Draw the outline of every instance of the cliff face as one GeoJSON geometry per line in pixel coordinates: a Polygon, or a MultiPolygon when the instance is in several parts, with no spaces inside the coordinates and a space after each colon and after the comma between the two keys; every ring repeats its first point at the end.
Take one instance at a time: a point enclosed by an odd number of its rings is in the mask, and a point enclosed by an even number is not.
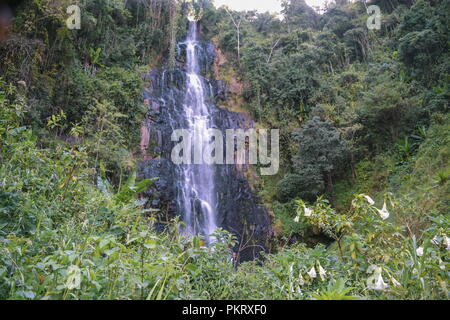
{"type": "MultiPolygon", "coordinates": [[[[183,108],[186,94],[187,72],[185,68],[186,48],[184,43],[180,43],[178,49],[178,68],[172,71],[157,69],[152,70],[147,74],[148,88],[143,95],[149,105],[149,112],[144,130],[145,134],[146,160],[140,163],[140,176],[147,178],[160,177],[156,184],[145,194],[150,198],[149,207],[160,209],[164,216],[170,218],[178,215],[183,216],[183,209],[180,202],[180,181],[183,177],[178,166],[171,161],[171,154],[175,143],[171,141],[172,132],[177,129],[184,129],[188,127],[187,122],[183,108]]],[[[217,199],[216,210],[217,214],[216,221],[218,226],[235,234],[240,244],[235,250],[239,253],[240,261],[256,258],[262,250],[267,250],[269,240],[273,235],[270,218],[266,209],[260,204],[260,200],[257,195],[253,193],[243,172],[246,169],[235,165],[214,165],[214,181],[217,199]]],[[[216,101],[227,99],[227,86],[225,82],[212,79],[208,79],[202,76],[201,79],[206,97],[206,102],[216,130],[221,130],[225,138],[225,129],[246,129],[253,128],[254,123],[248,114],[231,112],[217,107],[216,101]]],[[[215,60],[215,48],[211,42],[200,42],[197,53],[202,75],[211,74],[211,68],[215,60]]]]}

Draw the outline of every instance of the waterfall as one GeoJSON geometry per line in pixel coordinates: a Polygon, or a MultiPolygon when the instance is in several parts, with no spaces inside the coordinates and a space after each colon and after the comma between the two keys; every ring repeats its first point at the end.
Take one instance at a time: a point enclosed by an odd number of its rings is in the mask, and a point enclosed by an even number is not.
{"type": "Polygon", "coordinates": [[[232,112],[218,106],[218,102],[227,100],[228,86],[225,81],[206,77],[211,72],[216,56],[216,49],[211,41],[199,39],[197,30],[198,22],[190,22],[187,37],[178,43],[176,55],[177,67],[173,70],[155,68],[149,71],[147,77],[148,87],[144,92],[144,97],[149,105],[147,122],[143,137],[144,161],[140,163],[139,176],[143,178],[159,178],[144,194],[148,198],[147,207],[158,210],[161,223],[157,230],[164,230],[165,222],[176,216],[180,216],[184,222],[185,226],[182,231],[185,235],[203,235],[207,244],[216,241],[210,236],[219,227],[232,233],[248,248],[240,250],[239,257],[240,261],[253,259],[265,248],[273,233],[271,227],[270,216],[257,195],[250,187],[242,168],[232,164],[220,165],[199,164],[197,150],[210,150],[212,138],[209,129],[219,130],[224,137],[228,129],[246,129],[254,128],[254,123],[249,114],[232,112]],[[193,154],[193,164],[176,164],[172,158],[174,147],[185,140],[173,140],[173,133],[181,129],[187,130],[190,134],[193,154]]]}
{"type": "MultiPolygon", "coordinates": [[[[215,168],[210,165],[193,163],[192,165],[183,165],[180,167],[182,179],[180,183],[179,201],[183,208],[184,221],[186,224],[186,231],[190,234],[203,234],[207,242],[212,241],[210,236],[217,228],[216,220],[217,208],[217,200],[215,182],[215,168]]],[[[187,71],[186,84],[186,94],[184,102],[184,115],[188,128],[192,135],[192,143],[193,147],[203,146],[209,142],[210,138],[208,130],[213,127],[213,121],[208,104],[206,102],[206,97],[205,90],[210,86],[200,74],[198,49],[199,51],[199,43],[197,39],[197,22],[191,21],[186,42],[186,67],[187,71]]]]}

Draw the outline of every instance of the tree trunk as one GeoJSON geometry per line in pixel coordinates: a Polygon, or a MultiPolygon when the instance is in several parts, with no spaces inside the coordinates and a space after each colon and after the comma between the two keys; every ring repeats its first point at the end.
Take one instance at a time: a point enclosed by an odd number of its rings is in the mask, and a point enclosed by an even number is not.
{"type": "MultiPolygon", "coordinates": [[[[238,49],[237,47],[238,53],[238,63],[240,66],[240,27],[239,25],[237,28],[237,33],[238,49]]],[[[240,21],[239,24],[240,25],[240,21]]]]}

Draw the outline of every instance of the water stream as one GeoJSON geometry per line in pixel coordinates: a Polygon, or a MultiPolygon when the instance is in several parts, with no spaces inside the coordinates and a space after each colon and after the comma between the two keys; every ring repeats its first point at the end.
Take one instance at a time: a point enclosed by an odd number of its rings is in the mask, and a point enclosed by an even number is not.
{"type": "Polygon", "coordinates": [[[223,165],[207,165],[198,159],[196,150],[203,150],[211,141],[209,129],[217,129],[224,137],[227,129],[248,129],[254,127],[254,123],[249,114],[231,112],[217,105],[227,100],[228,87],[225,81],[212,77],[212,66],[216,58],[216,49],[212,42],[200,38],[199,22],[190,22],[186,38],[178,43],[177,66],[174,70],[156,68],[149,71],[147,78],[149,88],[144,91],[144,98],[149,105],[148,121],[143,128],[143,141],[141,145],[144,157],[139,174],[142,178],[159,178],[144,194],[148,199],[148,207],[159,210],[159,216],[162,221],[167,221],[176,216],[180,216],[184,222],[185,226],[182,231],[187,235],[203,235],[207,244],[216,241],[211,235],[218,227],[233,233],[240,242],[250,244],[239,253],[242,260],[250,260],[257,256],[267,245],[272,233],[270,217],[257,195],[250,187],[245,174],[245,168],[233,164],[223,165]],[[191,152],[192,164],[175,164],[172,158],[173,149],[180,141],[173,141],[173,133],[179,129],[187,130],[191,137],[191,152]]]}
{"type": "MultiPolygon", "coordinates": [[[[216,218],[217,210],[217,198],[215,184],[215,171],[213,166],[205,164],[194,164],[190,165],[182,165],[180,168],[183,177],[180,182],[180,189],[179,200],[184,210],[183,214],[187,232],[191,234],[203,233],[208,243],[210,240],[210,236],[217,228],[216,218]]],[[[199,59],[198,52],[200,48],[197,38],[197,22],[192,21],[189,25],[189,29],[186,41],[186,67],[187,71],[186,84],[186,95],[184,103],[185,119],[192,137],[192,149],[197,148],[204,145],[209,142],[209,134],[208,130],[213,127],[213,121],[209,107],[206,101],[206,96],[205,91],[209,89],[209,85],[200,74],[199,59]]]]}

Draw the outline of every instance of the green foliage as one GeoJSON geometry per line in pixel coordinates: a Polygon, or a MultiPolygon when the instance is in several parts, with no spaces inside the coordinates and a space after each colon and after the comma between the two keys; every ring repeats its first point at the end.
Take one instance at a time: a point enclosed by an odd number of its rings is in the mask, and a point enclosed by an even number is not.
{"type": "Polygon", "coordinates": [[[411,9],[405,13],[398,29],[399,39],[399,58],[405,64],[412,75],[424,81],[428,86],[437,82],[436,80],[445,79],[445,76],[441,77],[439,73],[443,71],[448,74],[448,62],[445,62],[445,54],[448,50],[448,46],[449,32],[448,28],[449,12],[449,5],[448,1],[439,1],[433,6],[427,1],[421,0],[415,2],[411,9]]]}
{"type": "Polygon", "coordinates": [[[296,223],[291,223],[295,217],[296,213],[296,202],[293,200],[287,203],[281,203],[275,202],[273,205],[273,210],[275,215],[282,227],[281,231],[284,238],[286,238],[286,241],[290,241],[294,237],[300,237],[306,239],[309,234],[308,231],[309,231],[306,224],[296,223]]]}
{"type": "Polygon", "coordinates": [[[281,202],[286,202],[291,199],[298,198],[304,199],[309,201],[313,201],[323,192],[324,188],[324,184],[322,176],[315,171],[313,167],[303,168],[300,174],[289,174],[284,177],[284,179],[280,180],[277,185],[277,191],[278,197],[281,202]]]}
{"type": "Polygon", "coordinates": [[[82,15],[82,26],[81,30],[69,31],[66,26],[66,8],[70,3],[64,0],[56,5],[47,0],[25,2],[17,12],[13,26],[17,36],[0,49],[2,77],[9,83],[21,83],[19,90],[29,104],[24,124],[31,126],[44,144],[49,145],[64,143],[63,141],[84,142],[96,170],[105,171],[112,182],[117,185],[134,160],[130,150],[138,144],[140,123],[146,112],[142,99],[143,81],[138,67],[149,63],[150,57],[155,61],[168,54],[169,39],[162,37],[167,28],[166,23],[169,19],[169,5],[158,1],[132,2],[95,0],[80,3],[82,15]]]}
{"type": "Polygon", "coordinates": [[[155,232],[159,213],[142,194],[156,179],[137,180],[133,151],[145,111],[142,100],[141,66],[159,67],[165,58],[173,61],[175,40],[186,32],[185,6],[182,1],[83,1],[82,30],[70,31],[65,28],[65,0],[58,5],[48,0],[24,2],[13,21],[14,36],[0,46],[1,67],[0,94],[0,299],[306,299],[329,300],[371,299],[448,299],[449,204],[448,39],[448,1],[417,1],[409,8],[409,1],[371,1],[386,12],[382,30],[373,33],[365,28],[366,14],[363,4],[340,1],[318,15],[301,0],[282,1],[286,19],[281,21],[269,13],[230,13],[240,19],[240,59],[234,59],[238,47],[235,27],[224,9],[215,9],[210,0],[195,1],[194,7],[201,15],[203,35],[217,38],[231,69],[239,67],[235,80],[243,81],[245,103],[262,125],[283,129],[283,158],[290,160],[293,150],[298,151],[292,161],[284,163],[284,179],[267,182],[266,203],[275,200],[272,206],[281,240],[261,260],[242,263],[237,269],[230,256],[237,239],[223,230],[216,231],[214,243],[205,248],[203,238],[181,236],[182,223],[175,219],[167,224],[164,233],[155,232]],[[327,246],[310,240],[325,235],[327,246]],[[332,202],[336,182],[337,207],[332,202]],[[301,128],[291,136],[292,128],[301,128]]]}
{"type": "Polygon", "coordinates": [[[252,297],[265,300],[270,299],[299,300],[308,299],[312,298],[310,294],[326,288],[329,279],[344,277],[349,267],[344,264],[340,263],[337,257],[329,254],[324,246],[320,245],[313,249],[306,248],[305,244],[300,244],[287,249],[283,250],[277,254],[267,256],[263,265],[259,265],[255,262],[245,263],[239,269],[234,279],[236,286],[232,299],[241,299],[247,297],[252,297]],[[324,270],[326,274],[319,274],[320,267],[324,270]],[[317,269],[314,274],[310,272],[312,268],[317,269]]]}
{"type": "Polygon", "coordinates": [[[439,171],[436,175],[437,180],[436,178],[438,184],[441,186],[445,185],[449,180],[450,178],[450,171],[439,171]]]}
{"type": "MultiPolygon", "coordinates": [[[[428,299],[433,296],[447,296],[447,290],[444,285],[441,271],[445,270],[443,256],[444,252],[440,246],[444,238],[435,234],[442,234],[442,226],[446,224],[445,219],[433,220],[433,226],[423,240],[420,249],[414,235],[410,241],[402,235],[402,230],[389,222],[382,221],[390,217],[385,204],[389,199],[393,208],[397,208],[402,201],[392,200],[388,195],[382,210],[378,209],[373,205],[370,197],[360,194],[352,203],[352,211],[348,216],[335,214],[332,209],[324,203],[320,201],[308,209],[303,202],[299,202],[299,217],[316,226],[337,240],[340,254],[342,259],[351,260],[355,271],[367,269],[367,274],[375,273],[373,277],[369,277],[366,282],[368,289],[383,291],[390,297],[410,295],[418,295],[423,299],[428,299]],[[391,279],[391,284],[385,283],[382,277],[383,272],[391,279]],[[434,239],[431,246],[430,239],[434,239]],[[385,265],[380,268],[376,265],[385,265]]],[[[323,293],[316,296],[325,298],[330,294],[323,293]]]]}
{"type": "MultiPolygon", "coordinates": [[[[322,15],[312,13],[302,1],[284,1],[286,19],[277,23],[270,17],[250,13],[242,14],[242,44],[240,65],[235,65],[238,75],[246,86],[244,96],[249,109],[263,126],[279,127],[283,132],[284,157],[289,160],[295,149],[299,154],[290,161],[284,161],[284,177],[276,183],[276,193],[271,192],[274,184],[270,184],[262,193],[272,195],[276,226],[284,246],[286,238],[309,243],[315,228],[336,240],[325,254],[335,258],[339,256],[355,265],[351,272],[354,277],[345,282],[353,288],[349,295],[376,298],[414,298],[447,297],[442,265],[433,253],[428,262],[431,267],[421,281],[411,262],[412,249],[410,243],[412,235],[426,243],[424,231],[431,225],[435,226],[430,217],[441,217],[448,212],[448,147],[448,31],[448,1],[416,1],[413,5],[408,1],[376,1],[370,3],[381,6],[383,14],[382,30],[373,32],[366,29],[366,8],[361,2],[351,3],[344,1],[328,7],[322,15]],[[317,216],[309,220],[299,217],[299,222],[293,222],[295,199],[303,199],[317,216]],[[379,214],[385,210],[369,205],[362,195],[352,204],[353,195],[362,193],[374,195],[374,199],[384,201],[391,214],[386,221],[379,214]],[[305,128],[315,120],[307,135],[288,137],[293,128],[305,128]],[[336,207],[318,197],[327,192],[332,203],[333,183],[336,188],[336,207]],[[264,23],[274,27],[265,29],[264,23]],[[388,288],[380,277],[387,280],[388,288]]],[[[287,277],[291,272],[287,265],[279,269],[286,277],[279,281],[267,268],[275,257],[269,256],[264,267],[256,268],[253,264],[242,266],[242,295],[263,298],[281,297],[283,290],[289,288],[283,298],[303,297],[294,285],[300,282],[297,277],[287,277]],[[277,293],[271,292],[272,285],[279,285],[277,293]],[[247,282],[257,289],[253,291],[246,288],[247,282]]],[[[219,35],[221,49],[232,58],[236,52],[235,34],[223,11],[210,9],[203,20],[211,36],[219,35]]],[[[308,292],[316,291],[315,298],[340,297],[330,288],[334,281],[330,281],[330,287],[308,288],[308,292]]],[[[296,249],[283,247],[277,256],[284,260],[288,254],[299,255],[296,249]]],[[[348,279],[344,272],[338,279],[348,279]]],[[[297,256],[301,261],[308,258],[297,256]]]]}
{"type": "Polygon", "coordinates": [[[318,168],[318,174],[328,174],[336,171],[342,163],[346,156],[346,143],[341,139],[339,131],[332,126],[328,121],[324,121],[317,117],[315,117],[309,121],[297,132],[293,134],[295,140],[300,143],[300,150],[299,154],[294,161],[294,166],[299,172],[303,166],[311,165],[318,168]]]}
{"type": "Polygon", "coordinates": [[[114,196],[114,200],[118,203],[122,203],[125,204],[130,202],[134,198],[138,195],[147,190],[150,186],[156,179],[147,179],[143,180],[136,184],[136,171],[134,170],[130,176],[127,181],[120,189],[118,193],[114,196]]]}
{"type": "Polygon", "coordinates": [[[304,0],[292,0],[290,1],[282,1],[282,6],[283,8],[282,13],[285,14],[285,18],[289,27],[293,29],[302,28],[302,29],[311,28],[315,27],[317,23],[318,19],[317,13],[310,7],[306,3],[304,0]]]}
{"type": "Polygon", "coordinates": [[[361,131],[364,140],[367,144],[377,142],[374,147],[382,150],[404,135],[412,132],[418,126],[422,112],[418,98],[412,95],[412,87],[405,83],[390,80],[388,73],[380,77],[379,82],[364,93],[361,108],[357,111],[358,117],[358,121],[365,127],[361,131]]]}
{"type": "Polygon", "coordinates": [[[303,213],[306,218],[306,222],[309,224],[317,227],[323,232],[330,237],[339,242],[342,234],[350,231],[353,226],[352,219],[348,219],[348,217],[344,215],[337,214],[330,206],[328,201],[320,198],[315,202],[313,209],[309,209],[303,201],[299,200],[297,203],[298,207],[297,209],[297,213],[299,216],[303,213]]]}
{"type": "Polygon", "coordinates": [[[301,186],[297,185],[299,187],[297,194],[303,193],[310,199],[314,196],[316,196],[323,192],[320,188],[326,184],[328,187],[328,191],[332,200],[334,199],[334,194],[332,176],[338,174],[343,167],[343,164],[348,155],[347,146],[346,142],[342,139],[340,133],[330,122],[322,120],[317,116],[310,120],[298,131],[293,133],[293,137],[300,145],[299,151],[298,155],[293,158],[293,165],[300,179],[304,181],[301,186]]]}
{"type": "Polygon", "coordinates": [[[331,282],[329,283],[326,291],[323,291],[318,294],[313,295],[313,298],[317,300],[355,300],[359,298],[359,297],[347,295],[352,289],[353,288],[345,288],[345,280],[341,279],[337,279],[334,283],[331,282]]]}
{"type": "Polygon", "coordinates": [[[24,235],[32,233],[36,228],[36,224],[35,217],[28,211],[22,209],[24,200],[18,192],[12,192],[0,191],[0,233],[5,234],[14,233],[20,235],[24,235]]]}
{"type": "MultiPolygon", "coordinates": [[[[401,230],[390,222],[382,221],[379,209],[371,204],[366,196],[360,195],[353,201],[352,210],[347,214],[337,214],[327,201],[319,199],[314,205],[309,206],[311,213],[305,216],[306,204],[299,201],[299,212],[306,223],[317,226],[332,237],[340,239],[340,251],[320,245],[311,249],[301,244],[280,250],[277,254],[266,255],[263,261],[243,263],[236,271],[230,259],[230,248],[236,244],[234,237],[220,230],[215,236],[216,242],[208,248],[203,247],[201,238],[185,238],[179,234],[180,224],[175,219],[164,234],[156,234],[153,227],[155,220],[151,210],[143,208],[143,200],[135,201],[138,195],[151,181],[137,182],[134,172],[118,193],[114,193],[104,180],[93,186],[86,152],[61,146],[52,150],[39,148],[30,129],[14,130],[24,116],[17,107],[22,102],[12,88],[7,100],[2,96],[2,112],[7,116],[1,124],[2,136],[0,178],[2,182],[0,193],[0,297],[6,299],[242,299],[250,297],[254,299],[305,299],[410,298],[433,299],[447,297],[445,269],[448,263],[447,245],[448,218],[444,216],[434,218],[420,241],[404,237],[401,230]],[[374,270],[371,277],[365,270],[374,270]]],[[[385,199],[396,209],[406,206],[389,196],[385,199]]]]}

